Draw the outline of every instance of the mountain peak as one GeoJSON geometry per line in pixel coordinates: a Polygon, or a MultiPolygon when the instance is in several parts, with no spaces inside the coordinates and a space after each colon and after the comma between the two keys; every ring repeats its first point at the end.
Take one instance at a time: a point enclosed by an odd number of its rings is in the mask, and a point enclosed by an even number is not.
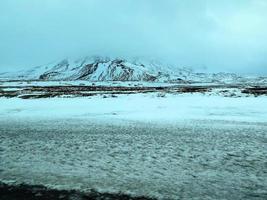
{"type": "Polygon", "coordinates": [[[45,80],[77,80],[100,81],[156,81],[159,74],[162,74],[161,70],[150,64],[150,65],[143,64],[139,61],[140,62],[130,62],[125,59],[121,58],[114,58],[94,56],[92,57],[86,57],[74,60],[69,59],[65,59],[48,67],[49,69],[44,72],[40,73],[39,77],[35,77],[38,79],[45,80]]]}
{"type": "Polygon", "coordinates": [[[188,68],[176,68],[159,62],[154,60],[137,59],[111,58],[112,57],[90,56],[79,58],[80,59],[73,59],[67,58],[57,62],[33,68],[33,69],[16,73],[4,73],[0,74],[0,79],[25,80],[41,80],[45,81],[54,80],[76,81],[76,80],[99,81],[140,81],[165,82],[188,83],[204,83],[232,83],[241,82],[243,83],[251,80],[251,79],[239,76],[235,74],[223,73],[212,74],[206,73],[194,73],[192,69],[188,68]]]}

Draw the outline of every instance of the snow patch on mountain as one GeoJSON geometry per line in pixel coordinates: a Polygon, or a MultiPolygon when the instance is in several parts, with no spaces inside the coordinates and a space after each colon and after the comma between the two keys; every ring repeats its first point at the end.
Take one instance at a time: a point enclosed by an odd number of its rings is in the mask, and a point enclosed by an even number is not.
{"type": "Polygon", "coordinates": [[[22,71],[15,73],[4,73],[0,74],[0,79],[17,80],[38,80],[49,81],[53,80],[70,81],[82,80],[89,81],[134,81],[157,82],[188,83],[246,83],[255,82],[263,84],[267,83],[267,77],[244,77],[229,73],[197,73],[189,68],[179,68],[171,66],[154,61],[141,60],[139,59],[127,60],[119,58],[93,57],[86,57],[79,59],[65,59],[59,62],[51,63],[47,65],[36,67],[30,70],[22,71]]]}

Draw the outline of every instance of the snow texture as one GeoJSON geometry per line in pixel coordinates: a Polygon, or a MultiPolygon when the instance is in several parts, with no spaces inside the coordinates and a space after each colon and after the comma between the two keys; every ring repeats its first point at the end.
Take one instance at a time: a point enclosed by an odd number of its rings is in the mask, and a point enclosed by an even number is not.
{"type": "Polygon", "coordinates": [[[7,99],[0,97],[0,181],[12,184],[26,183],[36,185],[41,184],[52,188],[86,190],[95,189],[101,192],[122,193],[140,196],[144,195],[161,199],[237,199],[266,199],[266,191],[267,185],[266,172],[267,110],[267,96],[230,98],[213,95],[192,94],[166,95],[162,97],[156,93],[150,94],[120,95],[116,98],[103,98],[99,96],[88,98],[60,98],[23,100],[18,98],[7,99]]]}

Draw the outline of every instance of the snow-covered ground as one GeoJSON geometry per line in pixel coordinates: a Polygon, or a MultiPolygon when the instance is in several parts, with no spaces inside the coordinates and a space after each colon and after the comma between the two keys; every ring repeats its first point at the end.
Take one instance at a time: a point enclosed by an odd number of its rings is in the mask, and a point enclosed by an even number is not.
{"type": "Polygon", "coordinates": [[[0,82],[0,86],[5,87],[16,87],[35,86],[84,86],[121,86],[126,87],[130,86],[132,87],[136,86],[153,87],[161,86],[162,87],[180,85],[184,85],[182,84],[156,82],[128,81],[99,81],[101,82],[84,81],[80,80],[82,81],[6,81],[0,82]]]}
{"type": "Polygon", "coordinates": [[[133,195],[144,195],[164,199],[266,199],[267,177],[266,161],[267,157],[266,143],[267,139],[267,96],[230,98],[213,95],[193,94],[167,94],[163,97],[157,93],[148,94],[120,95],[116,98],[104,98],[100,96],[81,98],[60,98],[23,100],[18,98],[0,98],[0,181],[12,183],[42,184],[53,188],[76,189],[86,191],[93,189],[103,192],[121,192],[133,195]]]}
{"type": "Polygon", "coordinates": [[[202,94],[164,94],[166,97],[159,97],[162,93],[150,93],[145,94],[120,95],[113,98],[104,98],[101,96],[96,96],[88,98],[56,98],[40,99],[24,100],[16,98],[10,99],[4,98],[0,98],[0,118],[33,118],[50,119],[66,117],[71,118],[96,119],[103,119],[107,120],[120,119],[136,121],[159,122],[175,122],[183,120],[189,120],[193,119],[202,120],[224,120],[252,122],[267,122],[267,96],[256,97],[226,98],[214,95],[209,96],[202,94]]]}

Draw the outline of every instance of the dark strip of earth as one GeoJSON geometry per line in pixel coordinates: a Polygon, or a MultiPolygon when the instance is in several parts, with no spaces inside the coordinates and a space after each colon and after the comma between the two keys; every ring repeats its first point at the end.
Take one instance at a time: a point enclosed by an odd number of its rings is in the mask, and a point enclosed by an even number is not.
{"type": "Polygon", "coordinates": [[[143,196],[135,197],[130,196],[125,194],[118,193],[118,194],[105,193],[101,193],[94,190],[87,192],[82,192],[75,190],[62,190],[50,189],[44,186],[40,185],[28,185],[24,184],[16,185],[10,185],[0,182],[0,199],[3,200],[155,200],[155,199],[143,196]]]}

